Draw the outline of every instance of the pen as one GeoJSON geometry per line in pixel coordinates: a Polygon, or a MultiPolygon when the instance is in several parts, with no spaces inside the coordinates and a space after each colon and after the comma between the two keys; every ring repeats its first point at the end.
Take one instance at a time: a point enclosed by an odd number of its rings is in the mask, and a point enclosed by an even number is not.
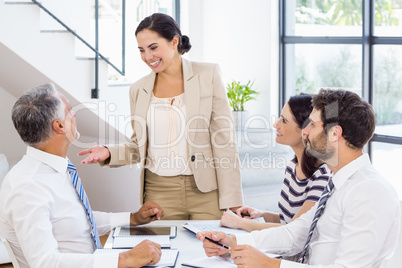
{"type": "MultiPolygon", "coordinates": [[[[241,216],[246,216],[250,217],[251,215],[248,213],[243,213],[242,211],[241,216]]],[[[238,214],[234,211],[231,211],[235,214],[238,214]]]]}
{"type": "Polygon", "coordinates": [[[225,248],[229,250],[230,250],[232,249],[228,246],[220,242],[214,240],[207,236],[204,236],[204,238],[213,243],[220,246],[225,248]]]}

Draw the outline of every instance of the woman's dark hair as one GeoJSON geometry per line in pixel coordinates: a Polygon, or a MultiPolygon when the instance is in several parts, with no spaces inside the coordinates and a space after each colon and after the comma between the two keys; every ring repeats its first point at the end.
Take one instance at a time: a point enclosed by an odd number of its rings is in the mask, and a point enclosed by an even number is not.
{"type": "Polygon", "coordinates": [[[179,36],[178,52],[181,54],[188,52],[191,48],[189,37],[181,34],[181,31],[178,25],[174,19],[168,15],[161,13],[155,13],[143,19],[138,26],[135,32],[135,35],[144,30],[148,30],[156,32],[160,36],[164,38],[170,42],[175,36],[179,36]]]}
{"type": "MultiPolygon", "coordinates": [[[[288,101],[289,106],[300,129],[303,129],[309,122],[309,116],[313,109],[312,104],[312,95],[301,93],[300,95],[296,95],[291,97],[288,101]]],[[[301,167],[304,174],[309,178],[314,174],[318,167],[318,163],[317,158],[311,155],[306,153],[306,148],[304,150],[301,161],[301,167]]]]}

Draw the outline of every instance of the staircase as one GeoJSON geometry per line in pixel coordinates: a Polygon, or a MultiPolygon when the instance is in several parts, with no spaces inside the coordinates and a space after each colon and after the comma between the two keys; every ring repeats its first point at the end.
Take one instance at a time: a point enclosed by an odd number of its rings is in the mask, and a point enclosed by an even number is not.
{"type": "MultiPolygon", "coordinates": [[[[41,84],[51,82],[55,84],[58,90],[66,96],[77,113],[77,123],[81,138],[70,146],[69,157],[76,164],[81,176],[92,206],[95,210],[112,211],[135,211],[139,208],[138,185],[138,171],[132,167],[127,167],[116,169],[102,169],[97,165],[82,165],[78,164],[83,157],[77,157],[76,153],[81,150],[105,141],[109,143],[126,141],[126,136],[108,123],[107,114],[100,110],[106,105],[104,100],[91,99],[91,90],[94,86],[94,61],[93,56],[82,56],[82,50],[77,56],[77,48],[76,39],[72,34],[49,22],[49,15],[41,11],[39,7],[27,0],[0,0],[0,122],[2,127],[0,131],[0,152],[6,155],[11,166],[17,163],[25,153],[26,148],[15,131],[11,121],[11,109],[16,100],[24,91],[41,84]]],[[[99,65],[99,89],[107,91],[107,65],[100,60],[99,65]]]]}
{"type": "MultiPolygon", "coordinates": [[[[67,96],[73,106],[82,103],[90,105],[96,103],[96,100],[91,100],[90,92],[94,85],[94,58],[77,58],[75,52],[76,40],[72,34],[58,27],[53,31],[48,27],[43,30],[44,25],[42,17],[49,19],[49,15],[43,12],[30,1],[4,0],[0,5],[0,58],[2,63],[0,68],[0,86],[16,97],[20,96],[25,90],[45,82],[53,82],[61,92],[67,96]]],[[[100,62],[100,88],[107,88],[107,66],[104,62],[100,62]]],[[[91,128],[85,128],[83,123],[80,130],[84,136],[96,137],[97,133],[91,128]]],[[[83,120],[91,119],[97,121],[93,116],[86,111],[83,120]]]]}

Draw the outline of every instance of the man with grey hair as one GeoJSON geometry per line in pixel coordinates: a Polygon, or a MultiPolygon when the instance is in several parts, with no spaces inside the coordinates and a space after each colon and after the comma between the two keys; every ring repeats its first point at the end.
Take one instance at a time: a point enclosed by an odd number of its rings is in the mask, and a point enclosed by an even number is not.
{"type": "Polygon", "coordinates": [[[75,114],[68,100],[50,84],[45,84],[25,92],[17,101],[12,110],[12,118],[14,125],[22,140],[28,145],[26,155],[8,172],[0,190],[0,235],[8,240],[21,267],[140,267],[149,263],[157,263],[161,255],[160,245],[149,241],[144,241],[129,251],[109,254],[93,254],[95,248],[101,248],[98,232],[103,235],[118,225],[135,225],[144,224],[158,219],[165,214],[160,206],[153,202],[146,202],[137,213],[109,213],[92,211],[86,194],[74,165],[67,159],[67,152],[71,143],[79,137],[76,125],[75,114]]]}

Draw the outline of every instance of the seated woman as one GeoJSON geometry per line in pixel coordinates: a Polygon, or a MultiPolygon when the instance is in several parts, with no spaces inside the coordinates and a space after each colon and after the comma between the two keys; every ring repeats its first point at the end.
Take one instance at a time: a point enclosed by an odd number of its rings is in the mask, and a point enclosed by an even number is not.
{"type": "Polygon", "coordinates": [[[221,218],[221,225],[227,227],[241,229],[249,231],[265,229],[265,228],[276,227],[290,222],[306,212],[318,201],[332,173],[326,164],[307,154],[305,148],[302,135],[302,128],[308,121],[309,116],[312,110],[311,101],[313,96],[305,94],[300,94],[290,98],[281,111],[281,116],[273,125],[277,131],[276,142],[280,144],[288,145],[293,149],[295,156],[288,164],[285,171],[285,176],[278,204],[280,213],[276,213],[265,211],[250,207],[244,206],[238,209],[235,214],[230,211],[226,211],[221,218]],[[251,220],[251,218],[264,217],[265,223],[251,220]],[[248,213],[250,216],[241,217],[248,213]]]}

